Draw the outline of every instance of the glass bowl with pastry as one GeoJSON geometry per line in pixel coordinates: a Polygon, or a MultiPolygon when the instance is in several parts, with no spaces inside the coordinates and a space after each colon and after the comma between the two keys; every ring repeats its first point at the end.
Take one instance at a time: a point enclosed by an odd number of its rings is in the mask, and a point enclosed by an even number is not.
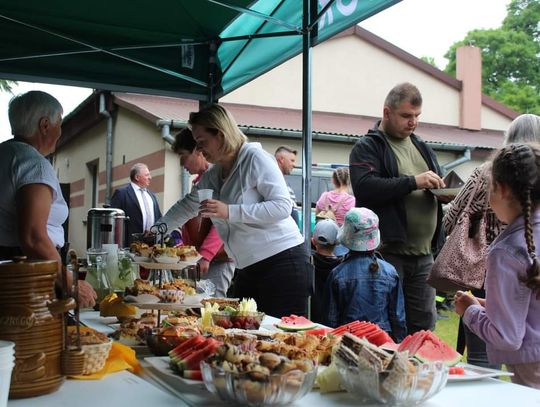
{"type": "Polygon", "coordinates": [[[349,392],[357,397],[361,403],[375,401],[382,404],[393,405],[413,405],[422,403],[436,394],[446,385],[448,376],[448,368],[442,361],[423,363],[409,356],[408,352],[400,352],[396,350],[388,350],[372,344],[365,339],[345,333],[335,355],[336,364],[342,386],[349,392]]]}
{"type": "Polygon", "coordinates": [[[221,399],[239,405],[259,406],[266,405],[279,405],[291,403],[303,397],[312,389],[317,372],[317,365],[310,359],[289,359],[288,357],[268,352],[245,351],[239,346],[226,343],[217,349],[217,353],[201,363],[201,370],[204,383],[207,389],[221,399]]]}

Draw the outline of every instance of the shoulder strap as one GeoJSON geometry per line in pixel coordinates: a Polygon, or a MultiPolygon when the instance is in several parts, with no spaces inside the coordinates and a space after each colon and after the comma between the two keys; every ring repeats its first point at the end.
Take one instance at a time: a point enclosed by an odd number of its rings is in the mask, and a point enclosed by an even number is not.
{"type": "Polygon", "coordinates": [[[335,210],[336,212],[339,208],[348,197],[346,193],[345,196],[343,196],[341,200],[337,203],[335,210]]]}

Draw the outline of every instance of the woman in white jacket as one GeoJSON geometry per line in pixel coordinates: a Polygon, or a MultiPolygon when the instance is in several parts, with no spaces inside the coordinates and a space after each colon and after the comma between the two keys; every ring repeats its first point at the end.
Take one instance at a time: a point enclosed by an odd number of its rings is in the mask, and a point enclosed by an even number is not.
{"type": "Polygon", "coordinates": [[[203,176],[191,192],[169,209],[159,222],[165,222],[170,230],[177,228],[199,213],[203,216],[211,218],[224,244],[226,252],[236,263],[233,295],[240,298],[251,297],[256,300],[260,310],[277,317],[292,314],[307,315],[307,299],[311,293],[313,273],[303,238],[290,214],[292,205],[284,178],[273,156],[264,151],[258,143],[248,143],[246,137],[239,129],[232,115],[222,106],[215,104],[190,115],[189,121],[197,145],[208,161],[214,164],[203,176]],[[198,189],[213,189],[213,199],[198,203],[198,189]]]}

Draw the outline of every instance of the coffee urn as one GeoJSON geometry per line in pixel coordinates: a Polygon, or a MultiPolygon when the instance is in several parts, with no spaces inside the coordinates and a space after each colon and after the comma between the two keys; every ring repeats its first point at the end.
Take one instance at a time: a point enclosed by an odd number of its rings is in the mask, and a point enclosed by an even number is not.
{"type": "Polygon", "coordinates": [[[88,211],[87,218],[87,248],[102,248],[104,244],[116,244],[120,248],[126,247],[126,222],[128,218],[125,214],[123,210],[116,208],[93,208],[88,211]]]}

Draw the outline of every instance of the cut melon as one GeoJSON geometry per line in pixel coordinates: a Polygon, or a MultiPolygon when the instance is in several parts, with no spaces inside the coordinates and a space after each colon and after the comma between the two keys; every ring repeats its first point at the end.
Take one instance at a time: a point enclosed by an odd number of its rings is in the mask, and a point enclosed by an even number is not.
{"type": "Polygon", "coordinates": [[[453,366],[460,362],[462,355],[450,347],[449,345],[435,337],[428,337],[414,355],[417,359],[423,362],[440,361],[444,362],[448,366],[453,366]]]}
{"type": "Polygon", "coordinates": [[[292,314],[290,316],[286,316],[281,318],[280,322],[276,324],[276,327],[286,331],[301,331],[313,329],[318,326],[308,319],[302,316],[299,316],[292,314]]]}
{"type": "Polygon", "coordinates": [[[426,362],[441,361],[447,365],[452,366],[458,363],[461,359],[461,354],[460,354],[439,338],[432,331],[420,331],[408,336],[407,336],[399,346],[397,351],[408,351],[410,355],[422,362],[426,362]]]}

